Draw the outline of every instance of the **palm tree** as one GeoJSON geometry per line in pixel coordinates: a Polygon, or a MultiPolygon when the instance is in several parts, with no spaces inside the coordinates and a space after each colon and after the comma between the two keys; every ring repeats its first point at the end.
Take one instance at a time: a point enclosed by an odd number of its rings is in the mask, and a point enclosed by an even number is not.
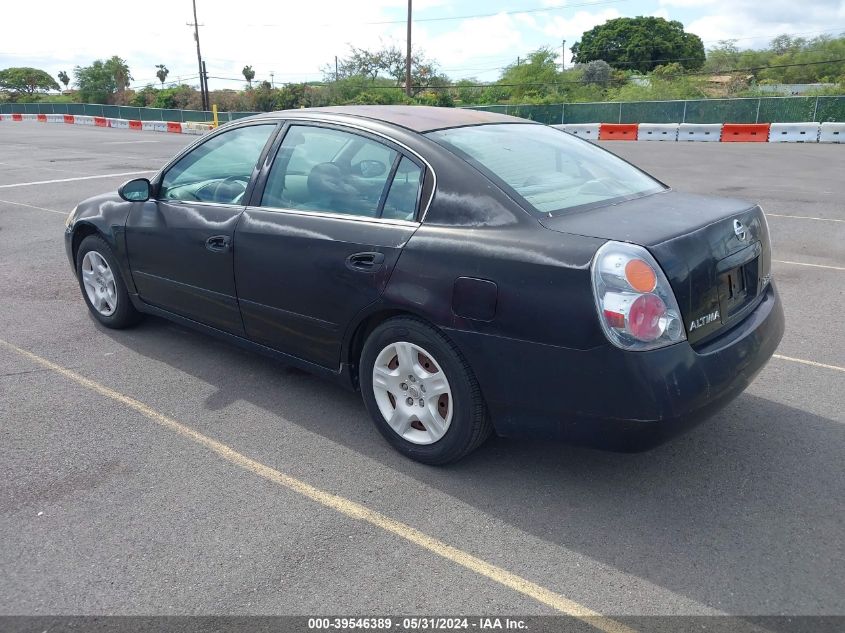
{"type": "Polygon", "coordinates": [[[155,65],[157,69],[156,75],[160,81],[162,85],[162,89],[163,89],[165,81],[169,73],[169,71],[166,66],[162,64],[155,65]]]}
{"type": "Polygon", "coordinates": [[[126,61],[116,55],[107,60],[104,65],[108,70],[115,81],[115,85],[118,93],[123,93],[125,89],[129,87],[130,83],[133,79],[126,61]]]}
{"type": "Polygon", "coordinates": [[[242,73],[248,83],[250,90],[252,87],[252,81],[255,76],[255,71],[248,65],[243,68],[242,73]]]}
{"type": "Polygon", "coordinates": [[[65,71],[62,71],[58,73],[58,77],[60,81],[64,84],[66,90],[69,83],[70,79],[68,75],[65,71]]]}

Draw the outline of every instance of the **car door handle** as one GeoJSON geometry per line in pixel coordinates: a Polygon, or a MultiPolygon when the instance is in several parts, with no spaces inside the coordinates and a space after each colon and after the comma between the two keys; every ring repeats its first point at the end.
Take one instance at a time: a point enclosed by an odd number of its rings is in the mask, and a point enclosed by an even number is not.
{"type": "Polygon", "coordinates": [[[358,272],[372,273],[380,269],[384,263],[385,257],[383,253],[377,252],[364,252],[351,255],[346,259],[346,266],[351,270],[358,272]]]}
{"type": "Polygon", "coordinates": [[[224,236],[215,236],[209,237],[206,241],[206,247],[209,251],[216,252],[224,252],[228,251],[231,244],[231,240],[229,236],[222,235],[224,236]]]}

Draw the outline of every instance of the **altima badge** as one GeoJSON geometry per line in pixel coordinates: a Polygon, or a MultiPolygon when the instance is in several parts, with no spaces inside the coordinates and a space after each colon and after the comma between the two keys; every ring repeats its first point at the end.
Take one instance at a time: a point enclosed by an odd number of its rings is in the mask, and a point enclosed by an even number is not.
{"type": "Polygon", "coordinates": [[[710,313],[690,322],[689,331],[691,332],[694,330],[717,320],[720,318],[720,314],[718,310],[714,311],[715,312],[710,313]]]}
{"type": "Polygon", "coordinates": [[[748,233],[747,230],[743,224],[739,219],[735,219],[733,225],[734,223],[734,231],[737,237],[742,241],[746,241],[748,237],[748,233]]]}

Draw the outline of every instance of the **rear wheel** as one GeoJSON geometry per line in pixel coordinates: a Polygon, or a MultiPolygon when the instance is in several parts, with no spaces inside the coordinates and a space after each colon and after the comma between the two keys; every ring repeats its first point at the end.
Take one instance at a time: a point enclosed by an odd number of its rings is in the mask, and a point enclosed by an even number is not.
{"type": "Polygon", "coordinates": [[[402,317],[388,320],[373,331],[364,345],[359,371],[362,394],[367,408],[380,432],[395,448],[410,458],[429,464],[443,464],[457,460],[472,451],[489,436],[491,428],[478,384],[469,366],[449,340],[434,328],[415,318],[402,317]]]}
{"type": "Polygon", "coordinates": [[[93,316],[106,327],[118,329],[133,325],[139,320],[140,314],[131,303],[126,286],[122,278],[115,258],[109,246],[101,236],[91,234],[80,243],[76,259],[77,275],[84,299],[93,316]]]}

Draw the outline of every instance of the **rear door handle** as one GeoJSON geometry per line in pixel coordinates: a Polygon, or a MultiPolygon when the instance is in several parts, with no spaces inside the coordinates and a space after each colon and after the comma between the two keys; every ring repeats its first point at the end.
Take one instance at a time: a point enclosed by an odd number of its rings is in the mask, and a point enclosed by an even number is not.
{"type": "Polygon", "coordinates": [[[372,273],[380,269],[384,263],[385,257],[383,253],[377,252],[364,252],[351,255],[346,259],[346,266],[351,270],[358,272],[372,273]]]}
{"type": "Polygon", "coordinates": [[[216,252],[227,252],[231,244],[231,240],[229,236],[222,235],[220,236],[215,236],[209,237],[206,241],[206,247],[209,251],[216,252]]]}

